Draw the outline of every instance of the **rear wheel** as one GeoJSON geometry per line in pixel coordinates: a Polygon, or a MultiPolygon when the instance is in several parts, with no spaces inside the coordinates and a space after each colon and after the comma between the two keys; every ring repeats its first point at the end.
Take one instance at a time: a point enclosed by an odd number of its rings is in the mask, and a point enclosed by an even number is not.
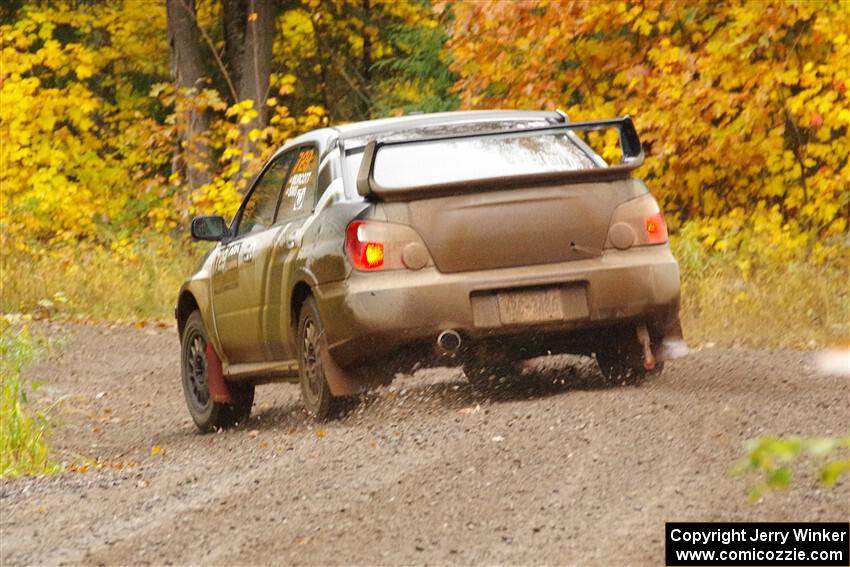
{"type": "Polygon", "coordinates": [[[208,381],[209,375],[206,353],[208,342],[207,334],[199,311],[194,311],[187,320],[181,341],[182,375],[183,390],[189,412],[196,426],[204,433],[217,428],[227,428],[243,422],[249,417],[254,397],[254,384],[232,384],[228,385],[233,403],[227,404],[213,401],[210,394],[208,381]]]}
{"type": "MultiPolygon", "coordinates": [[[[608,384],[637,384],[644,380],[650,372],[644,366],[642,345],[638,342],[635,329],[629,328],[611,332],[608,340],[596,351],[595,355],[600,371],[608,384]]],[[[663,365],[659,363],[651,373],[658,374],[663,369],[663,365]]]]}
{"type": "Polygon", "coordinates": [[[322,354],[326,348],[326,341],[324,327],[315,301],[312,297],[308,297],[302,306],[299,317],[298,332],[298,344],[299,378],[303,403],[308,413],[318,419],[322,420],[334,417],[342,410],[345,404],[346,398],[333,396],[329,387],[322,360],[322,354]]]}

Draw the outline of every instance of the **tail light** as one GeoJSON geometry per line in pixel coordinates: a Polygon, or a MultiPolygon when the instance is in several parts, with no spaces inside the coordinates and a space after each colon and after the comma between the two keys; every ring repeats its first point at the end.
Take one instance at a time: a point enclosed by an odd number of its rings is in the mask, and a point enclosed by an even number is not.
{"type": "Polygon", "coordinates": [[[662,213],[658,212],[649,216],[645,219],[645,228],[648,241],[653,244],[663,243],[668,240],[668,234],[665,220],[662,213]]]}
{"type": "Polygon", "coordinates": [[[633,246],[660,244],[667,242],[668,234],[665,219],[655,199],[649,193],[626,202],[616,208],[612,217],[605,248],[627,249],[633,246]]]}
{"type": "Polygon", "coordinates": [[[348,256],[354,267],[360,270],[373,270],[380,269],[384,264],[384,243],[368,241],[362,233],[365,232],[364,226],[366,223],[362,221],[354,221],[347,227],[346,238],[346,249],[348,256]]]}
{"type": "Polygon", "coordinates": [[[409,226],[371,221],[352,221],[346,229],[345,250],[350,262],[355,269],[365,271],[404,269],[418,270],[433,263],[425,245],[418,233],[409,226]]]}

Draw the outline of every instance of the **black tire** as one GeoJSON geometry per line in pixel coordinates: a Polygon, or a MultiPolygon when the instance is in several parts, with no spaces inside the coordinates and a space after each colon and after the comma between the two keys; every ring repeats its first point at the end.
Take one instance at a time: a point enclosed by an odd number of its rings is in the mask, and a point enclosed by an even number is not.
{"type": "Polygon", "coordinates": [[[325,420],[338,416],[347,405],[347,398],[334,396],[331,392],[324,369],[322,359],[322,354],[327,347],[324,327],[314,297],[308,297],[302,305],[299,315],[297,334],[297,340],[299,371],[299,378],[302,401],[307,412],[318,420],[325,420]]]}
{"type": "Polygon", "coordinates": [[[612,385],[622,384],[629,385],[639,384],[650,374],[657,374],[661,372],[664,364],[659,364],[650,372],[645,368],[643,358],[643,349],[637,338],[636,333],[632,328],[612,331],[608,339],[597,351],[595,355],[599,368],[606,383],[612,385]]]}
{"type": "Polygon", "coordinates": [[[247,420],[250,414],[254,398],[254,384],[228,384],[233,402],[228,404],[213,401],[209,393],[206,351],[208,337],[199,311],[195,310],[188,318],[181,339],[181,362],[183,390],[189,412],[198,429],[203,432],[209,432],[218,429],[232,427],[247,420]]]}

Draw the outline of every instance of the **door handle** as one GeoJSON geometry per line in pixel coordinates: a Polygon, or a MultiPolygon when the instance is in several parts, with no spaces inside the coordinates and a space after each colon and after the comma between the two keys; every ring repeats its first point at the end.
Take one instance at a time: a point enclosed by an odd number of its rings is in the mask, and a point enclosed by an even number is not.
{"type": "Polygon", "coordinates": [[[284,236],[284,247],[291,249],[297,247],[300,243],[299,229],[297,227],[287,231],[284,236]]]}
{"type": "Polygon", "coordinates": [[[286,225],[279,234],[276,240],[276,245],[286,249],[292,249],[297,247],[300,245],[301,237],[301,231],[300,231],[302,224],[298,222],[294,222],[286,225]]]}

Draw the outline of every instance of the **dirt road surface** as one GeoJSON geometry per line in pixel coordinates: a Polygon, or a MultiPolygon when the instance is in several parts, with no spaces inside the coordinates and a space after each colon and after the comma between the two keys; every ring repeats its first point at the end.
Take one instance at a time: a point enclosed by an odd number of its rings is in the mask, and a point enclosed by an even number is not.
{"type": "Polygon", "coordinates": [[[837,435],[850,430],[850,385],[847,377],[818,374],[808,353],[705,348],[669,365],[664,374],[636,387],[603,388],[590,359],[550,361],[506,391],[486,396],[473,393],[458,370],[425,370],[365,397],[352,413],[339,421],[315,425],[300,409],[297,386],[285,384],[259,387],[251,421],[234,431],[197,435],[187,415],[180,386],[178,345],[175,330],[63,326],[48,331],[67,338],[63,346],[29,373],[46,384],[37,392],[41,404],[60,399],[52,442],[61,455],[100,460],[100,470],[0,482],[0,563],[5,566],[29,564],[274,564],[311,565],[436,564],[663,565],[664,521],[846,521],[850,515],[850,483],[846,477],[834,491],[822,489],[804,462],[791,492],[769,494],[753,505],[746,498],[752,480],[729,475],[745,440],[764,434],[837,435]]]}

